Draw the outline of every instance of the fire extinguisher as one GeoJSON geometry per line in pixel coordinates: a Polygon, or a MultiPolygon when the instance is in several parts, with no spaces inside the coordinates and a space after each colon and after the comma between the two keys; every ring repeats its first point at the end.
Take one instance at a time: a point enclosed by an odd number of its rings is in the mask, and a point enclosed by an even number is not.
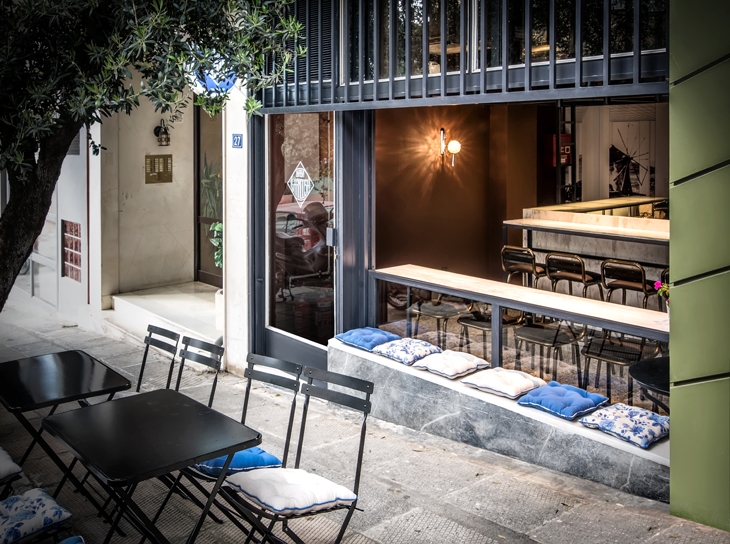
{"type": "Polygon", "coordinates": [[[315,319],[318,337],[323,338],[328,338],[333,333],[333,303],[332,298],[321,294],[317,301],[315,319]]]}
{"type": "Polygon", "coordinates": [[[310,334],[310,313],[309,302],[304,297],[300,296],[294,301],[294,325],[296,333],[303,336],[310,334]]]}

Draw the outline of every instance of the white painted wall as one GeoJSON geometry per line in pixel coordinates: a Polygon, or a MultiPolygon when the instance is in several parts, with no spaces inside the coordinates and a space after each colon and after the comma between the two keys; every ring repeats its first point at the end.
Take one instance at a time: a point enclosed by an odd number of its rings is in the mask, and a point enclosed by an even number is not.
{"type": "Polygon", "coordinates": [[[230,93],[230,99],[225,109],[223,122],[224,138],[223,152],[224,206],[224,257],[223,278],[225,310],[224,345],[226,349],[226,366],[229,372],[242,376],[246,365],[246,358],[250,348],[249,335],[249,310],[251,298],[249,290],[249,255],[250,241],[248,224],[249,218],[249,199],[247,117],[245,110],[245,94],[241,89],[237,88],[230,93]],[[233,134],[243,134],[242,149],[232,149],[233,134]]]}
{"type": "Polygon", "coordinates": [[[193,111],[191,106],[186,110],[182,121],[175,124],[171,132],[171,145],[167,147],[158,146],[153,130],[165,116],[156,111],[149,101],[142,99],[139,107],[129,115],[119,114],[105,120],[101,128],[101,142],[106,149],[102,151],[98,185],[99,209],[94,211],[94,220],[99,226],[100,236],[97,242],[101,272],[101,277],[95,294],[101,309],[111,308],[111,294],[192,281],[194,276],[194,230],[193,111]],[[145,156],[171,153],[173,157],[173,183],[145,184],[145,156]]]}

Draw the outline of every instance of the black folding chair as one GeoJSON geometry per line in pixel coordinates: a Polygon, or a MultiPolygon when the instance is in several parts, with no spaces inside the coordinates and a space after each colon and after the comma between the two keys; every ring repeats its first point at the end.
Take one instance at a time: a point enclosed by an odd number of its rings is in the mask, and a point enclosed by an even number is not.
{"type": "Polygon", "coordinates": [[[304,544],[289,524],[289,520],[345,509],[347,513],[336,538],[335,543],[341,542],[357,504],[366,430],[367,417],[371,409],[370,397],[374,387],[372,382],[306,366],[303,373],[307,380],[300,388],[305,398],[294,469],[286,468],[261,469],[228,477],[220,492],[226,501],[252,525],[246,543],[250,542],[256,533],[261,534],[261,542],[284,542],[272,533],[276,523],[281,522],[283,532],[297,544],[304,544]],[[318,475],[299,469],[309,404],[311,396],[361,412],[363,416],[352,492],[318,475]],[[325,487],[332,491],[338,499],[324,503],[316,503],[304,508],[294,500],[299,488],[312,489],[315,485],[325,487]],[[345,388],[362,396],[343,392],[345,388]],[[335,386],[335,390],[326,387],[335,386]]]}
{"type": "Polygon", "coordinates": [[[222,358],[225,350],[224,347],[204,341],[185,336],[182,340],[183,347],[179,351],[180,363],[175,389],[179,391],[185,364],[186,361],[191,361],[209,367],[215,374],[207,406],[211,408],[216,390],[218,375],[222,362],[222,358]]]}
{"type": "MultiPolygon", "coordinates": [[[[303,367],[299,364],[261,355],[249,354],[247,358],[248,365],[243,375],[248,379],[245,392],[241,420],[242,425],[246,423],[251,390],[253,381],[274,385],[293,392],[290,407],[288,423],[286,430],[282,460],[275,466],[286,466],[296,407],[297,395],[299,388],[299,380],[303,367]]],[[[202,482],[215,483],[218,476],[205,472],[205,467],[213,464],[208,462],[192,466],[182,470],[175,481],[176,486],[181,486],[180,481],[182,476],[199,491],[207,500],[210,494],[202,482]]],[[[245,452],[237,452],[228,470],[229,474],[246,470],[253,470],[260,467],[244,466],[247,458],[243,456],[238,461],[238,455],[245,452]]],[[[241,524],[235,513],[215,499],[214,503],[223,514],[247,534],[249,530],[241,524]]],[[[176,488],[172,487],[154,517],[153,522],[156,522],[176,488]]]]}

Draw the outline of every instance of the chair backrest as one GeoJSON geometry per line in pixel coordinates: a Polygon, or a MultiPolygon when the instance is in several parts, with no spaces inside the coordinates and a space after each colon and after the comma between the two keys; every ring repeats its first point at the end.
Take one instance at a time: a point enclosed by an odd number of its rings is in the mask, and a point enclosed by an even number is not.
{"type": "Polygon", "coordinates": [[[669,284],[670,280],[669,272],[669,268],[666,268],[662,271],[660,279],[662,283],[669,284]]]}
{"type": "Polygon", "coordinates": [[[143,377],[150,346],[170,354],[170,363],[166,385],[166,389],[170,388],[174,367],[176,354],[179,342],[180,335],[172,331],[149,324],[147,329],[148,333],[144,340],[145,346],[141,368],[137,383],[136,391],[139,393],[143,377]]]}
{"type": "Polygon", "coordinates": [[[531,267],[534,274],[536,261],[534,253],[531,249],[523,247],[506,245],[501,249],[502,268],[504,272],[510,272],[510,265],[524,265],[526,264],[531,267]]]}
{"type": "Polygon", "coordinates": [[[644,268],[638,263],[629,261],[613,259],[606,259],[601,266],[601,271],[602,281],[604,288],[608,289],[607,281],[614,280],[633,282],[641,284],[643,291],[646,291],[646,276],[644,268]]]}
{"type": "Polygon", "coordinates": [[[309,403],[311,397],[319,398],[335,404],[355,410],[363,414],[357,458],[356,471],[353,489],[354,494],[358,493],[366,431],[367,416],[371,410],[370,396],[373,392],[374,384],[365,380],[311,367],[305,367],[302,374],[307,381],[301,385],[301,391],[305,396],[302,418],[296,456],[295,468],[299,468],[309,403]],[[364,398],[350,393],[342,392],[341,389],[347,389],[364,394],[364,398]],[[332,385],[337,386],[339,390],[329,389],[332,385]],[[325,382],[314,384],[315,380],[319,382],[325,382]]]}
{"type": "Polygon", "coordinates": [[[288,389],[293,392],[281,466],[286,466],[296,408],[297,394],[299,390],[299,381],[303,368],[301,364],[295,363],[257,354],[249,354],[247,358],[248,365],[243,375],[248,379],[246,387],[241,419],[241,423],[245,425],[251,388],[254,380],[288,389]],[[262,366],[279,372],[274,373],[261,370],[262,366]]]}
{"type": "Polygon", "coordinates": [[[584,282],[586,280],[585,269],[585,264],[583,260],[580,256],[572,254],[554,252],[548,254],[545,261],[546,273],[549,279],[553,280],[553,275],[559,272],[567,272],[581,275],[584,282]]]}
{"type": "Polygon", "coordinates": [[[215,344],[185,336],[182,340],[183,347],[179,351],[180,365],[175,390],[178,391],[180,386],[183,371],[186,360],[192,361],[207,366],[213,370],[215,374],[209,399],[208,407],[212,406],[217,384],[218,374],[222,362],[222,358],[224,351],[224,347],[215,344]],[[189,349],[193,347],[196,351],[189,349]]]}

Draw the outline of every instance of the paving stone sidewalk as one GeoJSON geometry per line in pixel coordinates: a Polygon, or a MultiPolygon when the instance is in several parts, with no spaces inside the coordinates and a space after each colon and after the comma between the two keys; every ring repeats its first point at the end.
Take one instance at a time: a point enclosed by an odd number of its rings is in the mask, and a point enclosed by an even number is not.
{"type": "MultiPolygon", "coordinates": [[[[730,534],[670,516],[668,505],[623,493],[611,488],[500,455],[370,418],[368,427],[359,506],[363,510],[355,513],[344,541],[349,544],[390,543],[500,543],[589,544],[616,543],[730,544],[730,534]]],[[[81,349],[109,365],[136,382],[143,351],[142,344],[133,340],[122,342],[80,328],[74,322],[10,301],[0,315],[0,362],[67,349],[81,349]]],[[[312,405],[302,467],[346,485],[353,480],[353,457],[359,433],[359,423],[352,413],[317,402],[312,405]]],[[[281,451],[288,406],[286,395],[273,388],[256,387],[247,424],[262,432],[266,449],[278,455],[281,451]]],[[[62,536],[81,534],[91,544],[101,543],[107,528],[89,504],[67,484],[57,500],[74,514],[73,522],[62,536]]],[[[184,542],[198,514],[190,502],[174,497],[157,525],[172,543],[184,542]]],[[[53,491],[62,474],[38,447],[24,465],[25,476],[14,488],[20,492],[37,485],[53,491]]],[[[245,380],[225,373],[220,377],[213,408],[239,420],[245,380]]],[[[341,512],[308,520],[300,520],[294,525],[307,543],[333,542],[341,512]]],[[[17,461],[31,441],[14,417],[0,408],[0,443],[17,461]]],[[[203,543],[243,542],[243,536],[230,522],[219,525],[207,519],[197,541],[203,543]]],[[[199,400],[207,401],[211,379],[210,375],[186,369],[180,390],[199,400]]],[[[154,512],[164,496],[164,487],[156,481],[141,484],[134,496],[146,512],[154,512]]],[[[145,373],[144,389],[164,387],[167,365],[154,354],[145,373]]],[[[126,538],[115,535],[111,542],[139,542],[139,536],[123,521],[126,538]]],[[[67,464],[72,457],[49,438],[67,464]]],[[[32,414],[32,420],[37,426],[45,413],[32,414]]],[[[60,409],[75,409],[71,404],[60,409]]]]}

